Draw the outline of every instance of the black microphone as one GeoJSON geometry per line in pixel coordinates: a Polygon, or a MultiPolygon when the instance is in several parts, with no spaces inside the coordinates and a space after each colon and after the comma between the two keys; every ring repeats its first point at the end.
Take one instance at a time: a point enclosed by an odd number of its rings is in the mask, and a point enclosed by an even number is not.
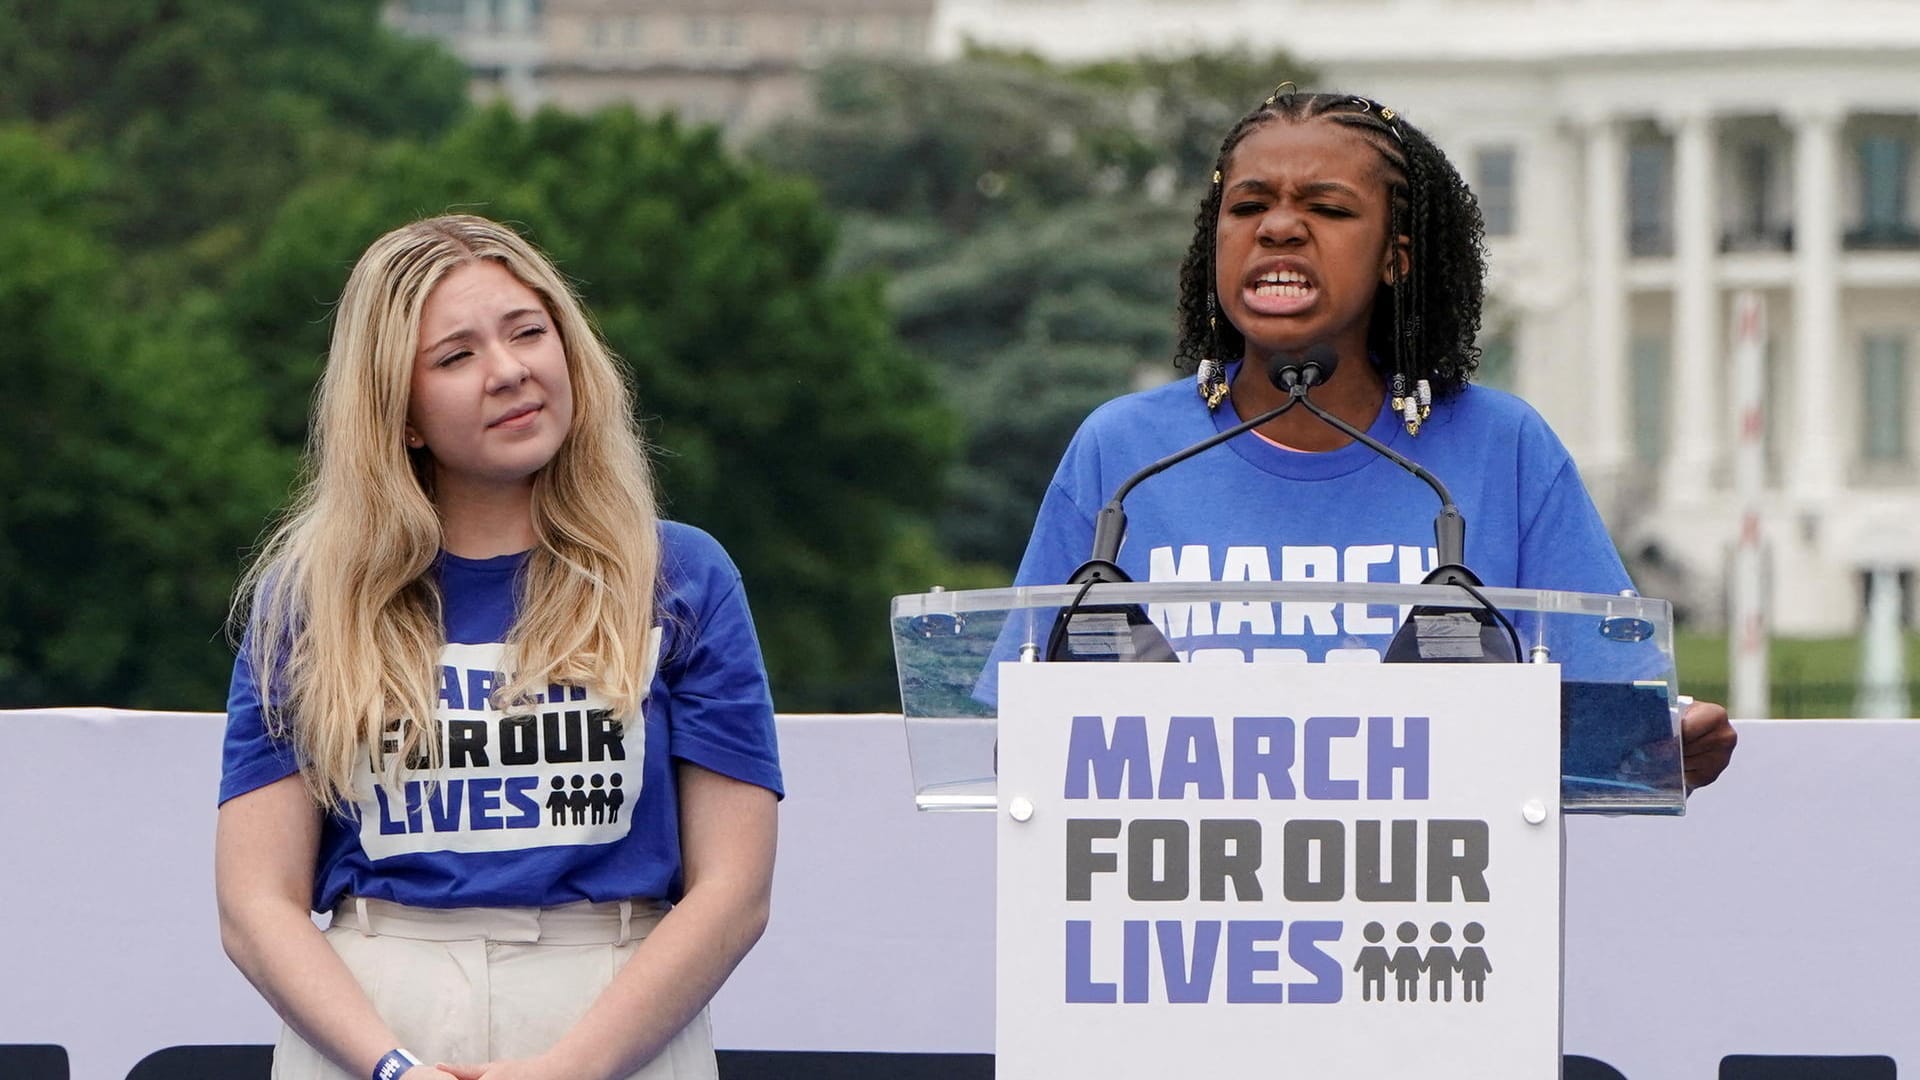
{"type": "Polygon", "coordinates": [[[1083,586],[1070,605],[1057,616],[1044,655],[1048,661],[1174,661],[1179,659],[1168,641],[1138,605],[1082,605],[1082,601],[1095,584],[1131,582],[1131,578],[1115,562],[1127,529],[1124,500],[1139,483],[1169,468],[1284,414],[1297,403],[1292,396],[1280,405],[1147,465],[1125,480],[1097,516],[1090,559],[1077,568],[1066,583],[1083,586]]]}
{"type": "Polygon", "coordinates": [[[1318,418],[1427,483],[1442,503],[1435,520],[1436,565],[1422,583],[1459,586],[1479,603],[1479,608],[1415,607],[1391,641],[1384,659],[1390,662],[1518,662],[1520,655],[1519,639],[1509,620],[1478,591],[1484,583],[1464,565],[1465,520],[1444,484],[1427,469],[1309,400],[1309,390],[1330,380],[1340,361],[1332,345],[1321,343],[1296,354],[1276,354],[1269,366],[1269,380],[1318,418]]]}

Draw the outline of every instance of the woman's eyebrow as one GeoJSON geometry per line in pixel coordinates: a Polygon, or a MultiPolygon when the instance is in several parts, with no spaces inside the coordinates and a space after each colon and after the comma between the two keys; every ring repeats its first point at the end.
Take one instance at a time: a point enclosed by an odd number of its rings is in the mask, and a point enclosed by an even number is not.
{"type": "Polygon", "coordinates": [[[1331,180],[1322,180],[1310,182],[1300,185],[1300,191],[1304,194],[1313,195],[1336,194],[1357,197],[1360,193],[1351,186],[1339,181],[1331,180]]]}
{"type": "Polygon", "coordinates": [[[416,356],[437,350],[443,346],[458,340],[469,340],[475,336],[473,330],[466,328],[461,328],[436,341],[417,350],[416,356]]]}
{"type": "MultiPolygon", "coordinates": [[[[1360,192],[1348,184],[1335,180],[1320,180],[1306,182],[1298,185],[1297,189],[1302,195],[1311,196],[1332,194],[1358,198],[1360,192]]],[[[1273,194],[1274,186],[1263,178],[1246,178],[1236,182],[1228,189],[1229,193],[1246,192],[1260,194],[1273,194]]]]}
{"type": "MultiPolygon", "coordinates": [[[[437,341],[418,350],[416,355],[430,352],[457,340],[468,340],[477,335],[471,328],[463,328],[454,331],[437,341]]],[[[513,322],[528,316],[544,316],[545,312],[539,308],[523,307],[509,311],[500,316],[498,321],[502,324],[513,322]]]]}

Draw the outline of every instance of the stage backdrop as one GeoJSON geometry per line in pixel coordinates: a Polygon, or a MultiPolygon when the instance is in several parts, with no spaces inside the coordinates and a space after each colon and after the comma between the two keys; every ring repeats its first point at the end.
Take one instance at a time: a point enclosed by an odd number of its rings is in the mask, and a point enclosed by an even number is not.
{"type": "MultiPolygon", "coordinates": [[[[1735,767],[1680,819],[1573,818],[1568,826],[1565,1047],[1631,1080],[1727,1080],[1791,1075],[1726,1058],[1750,1055],[1883,1055],[1920,1078],[1920,916],[1920,844],[1919,722],[1798,721],[1745,723],[1735,767]]],[[[147,1054],[173,1045],[270,1043],[278,1022],[221,954],[211,891],[211,851],[222,718],[206,714],[148,714],[81,709],[0,713],[0,919],[0,1044],[62,1044],[78,1080],[120,1080],[147,1054]]],[[[790,796],[783,805],[773,927],[714,1004],[716,1042],[726,1049],[989,1053],[993,1045],[992,821],[988,815],[927,815],[913,810],[902,723],[891,716],[784,716],[779,727],[790,796]]],[[[1849,1076],[1838,1063],[1792,1075],[1849,1076]]]]}

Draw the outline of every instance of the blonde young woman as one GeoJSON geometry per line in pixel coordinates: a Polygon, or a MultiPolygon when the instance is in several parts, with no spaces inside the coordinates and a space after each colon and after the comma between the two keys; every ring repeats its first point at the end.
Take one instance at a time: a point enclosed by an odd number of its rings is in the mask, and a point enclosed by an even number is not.
{"type": "Polygon", "coordinates": [[[715,1077],[706,1004],[766,925],[780,779],[766,678],[737,571],[709,535],[656,517],[645,452],[618,369],[555,267],[513,231],[477,217],[451,216],[416,222],[376,240],[355,266],[337,309],[303,490],[240,590],[249,612],[231,691],[215,851],[222,936],[231,958],[285,1020],[273,1074],[283,1080],[514,1080],[715,1077]],[[308,912],[332,914],[323,935],[308,912]]]}

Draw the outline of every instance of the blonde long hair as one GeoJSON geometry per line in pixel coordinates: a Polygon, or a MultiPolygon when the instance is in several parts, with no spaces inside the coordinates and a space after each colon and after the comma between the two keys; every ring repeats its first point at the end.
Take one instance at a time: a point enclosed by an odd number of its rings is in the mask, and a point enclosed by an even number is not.
{"type": "Polygon", "coordinates": [[[335,809],[349,802],[370,753],[393,779],[406,763],[439,764],[440,748],[429,723],[407,723],[396,754],[388,735],[396,719],[434,716],[444,633],[441,601],[432,567],[442,545],[442,526],[433,501],[429,451],[407,451],[403,433],[422,310],[431,291],[450,271],[479,259],[495,260],[543,299],[562,338],[574,406],[572,425],[554,457],[533,479],[532,512],[536,543],[520,575],[517,617],[508,637],[507,681],[495,692],[494,703],[512,703],[551,683],[591,685],[622,715],[640,704],[660,556],[656,509],[646,449],[633,418],[631,395],[619,368],[572,290],[547,258],[513,230],[482,218],[453,214],[408,224],[376,240],[356,263],[338,304],[299,490],[236,591],[236,613],[250,603],[244,622],[267,729],[293,740],[307,784],[319,805],[335,809]]]}

